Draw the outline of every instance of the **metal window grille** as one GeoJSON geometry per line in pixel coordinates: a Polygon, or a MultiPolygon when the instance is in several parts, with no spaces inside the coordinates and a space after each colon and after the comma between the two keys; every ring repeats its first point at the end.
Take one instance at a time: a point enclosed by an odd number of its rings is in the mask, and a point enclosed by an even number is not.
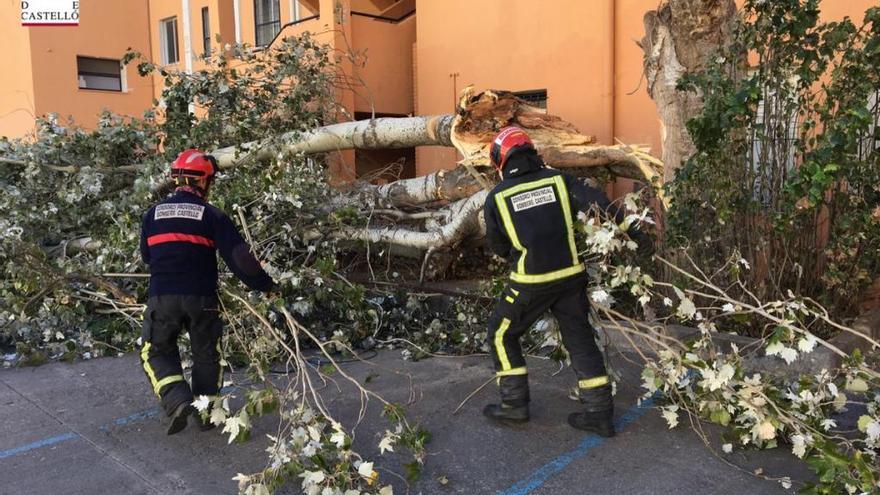
{"type": "Polygon", "coordinates": [[[255,30],[256,36],[255,42],[256,46],[265,46],[273,40],[281,28],[280,9],[279,0],[254,0],[255,12],[255,30]]]}
{"type": "Polygon", "coordinates": [[[547,101],[548,97],[546,89],[541,89],[539,90],[531,90],[515,92],[513,94],[519,98],[538,108],[547,109],[547,101]]]}
{"type": "Polygon", "coordinates": [[[209,55],[211,51],[211,40],[210,27],[209,8],[204,6],[201,10],[201,18],[203,38],[203,52],[205,56],[209,55]]]}
{"type": "Polygon", "coordinates": [[[121,65],[119,60],[115,59],[106,59],[77,56],[78,87],[82,89],[87,89],[109,91],[122,91],[121,65]]]}

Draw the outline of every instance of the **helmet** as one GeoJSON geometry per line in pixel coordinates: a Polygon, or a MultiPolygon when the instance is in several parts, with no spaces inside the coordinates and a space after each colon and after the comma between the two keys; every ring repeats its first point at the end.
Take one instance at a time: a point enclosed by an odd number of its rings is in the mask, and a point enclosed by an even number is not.
{"type": "Polygon", "coordinates": [[[219,170],[216,159],[212,156],[195,149],[189,149],[182,152],[172,164],[171,169],[171,175],[177,180],[178,184],[185,185],[191,185],[189,179],[206,179],[210,182],[219,170]]]}
{"type": "Polygon", "coordinates": [[[509,157],[513,151],[523,149],[534,149],[534,145],[528,135],[521,129],[517,127],[510,126],[502,129],[494,138],[490,149],[490,160],[495,168],[500,172],[504,167],[509,157]]]}

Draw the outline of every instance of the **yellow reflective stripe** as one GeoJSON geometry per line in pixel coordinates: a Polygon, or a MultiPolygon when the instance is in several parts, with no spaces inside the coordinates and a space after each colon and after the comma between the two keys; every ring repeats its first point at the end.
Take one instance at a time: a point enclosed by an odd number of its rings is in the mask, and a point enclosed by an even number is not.
{"type": "Polygon", "coordinates": [[[505,190],[495,196],[495,200],[509,237],[515,249],[519,250],[521,254],[517,264],[516,272],[522,274],[526,273],[525,266],[525,262],[527,255],[527,250],[521,243],[516,233],[505,199],[514,194],[539,187],[545,185],[556,183],[555,177],[551,177],[534,181],[523,183],[505,190]]]}
{"type": "Polygon", "coordinates": [[[496,372],[497,377],[505,376],[524,375],[528,375],[527,369],[524,365],[523,367],[519,367],[515,368],[509,370],[496,372]]]}
{"type": "Polygon", "coordinates": [[[541,186],[555,183],[556,179],[555,177],[546,178],[520,184],[507,189],[499,193],[501,195],[505,198],[514,194],[541,186]]]}
{"type": "Polygon", "coordinates": [[[150,380],[152,386],[154,390],[156,389],[157,381],[154,371],[148,360],[149,358],[149,350],[151,346],[151,342],[145,342],[142,348],[140,355],[143,365],[143,367],[150,380]]]}
{"type": "Polygon", "coordinates": [[[503,318],[495,335],[494,343],[499,360],[503,371],[510,370],[511,366],[505,349],[503,343],[503,337],[511,322],[508,318],[503,318]]]}
{"type": "Polygon", "coordinates": [[[521,252],[517,266],[517,271],[524,272],[525,261],[527,250],[521,243],[517,234],[505,201],[506,191],[504,193],[496,194],[495,199],[505,229],[511,242],[516,250],[521,252]]]}
{"type": "Polygon", "coordinates": [[[555,177],[557,186],[561,197],[559,199],[562,206],[563,214],[567,228],[569,245],[572,257],[572,263],[576,265],[579,261],[575,240],[573,221],[567,188],[561,175],[555,177]]]}
{"type": "Polygon", "coordinates": [[[515,296],[519,296],[520,294],[520,292],[518,290],[511,288],[509,289],[513,294],[515,296]]]}
{"type": "Polygon", "coordinates": [[[514,303],[515,301],[512,297],[508,296],[505,296],[505,300],[510,303],[514,303]]]}
{"type": "Polygon", "coordinates": [[[588,379],[583,379],[579,380],[578,384],[579,388],[584,389],[588,389],[595,388],[609,384],[609,380],[608,376],[601,376],[588,379]]]}
{"type": "Polygon", "coordinates": [[[160,380],[154,384],[154,392],[159,395],[163,387],[169,384],[185,380],[182,375],[171,375],[160,380]]]}
{"type": "Polygon", "coordinates": [[[529,274],[511,273],[511,280],[521,283],[532,284],[549,282],[565,278],[584,271],[586,267],[581,263],[577,264],[577,265],[547,273],[530,275],[529,274]]]}

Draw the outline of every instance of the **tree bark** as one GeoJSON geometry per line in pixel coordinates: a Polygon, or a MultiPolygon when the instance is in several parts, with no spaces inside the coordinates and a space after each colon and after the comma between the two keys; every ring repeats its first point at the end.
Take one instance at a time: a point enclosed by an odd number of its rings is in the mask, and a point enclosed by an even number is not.
{"type": "Polygon", "coordinates": [[[661,157],[664,167],[664,182],[670,181],[681,164],[696,151],[686,128],[687,122],[701,112],[703,103],[701,95],[675,89],[679,80],[684,74],[697,72],[705,67],[707,61],[729,42],[736,11],[735,0],[666,0],[655,10],[647,12],[644,17],[645,35],[640,44],[644,52],[644,70],[648,85],[648,93],[656,103],[660,120],[663,146],[661,157]]]}
{"type": "Polygon", "coordinates": [[[297,153],[314,154],[353,149],[395,149],[429,145],[450,146],[450,129],[453,119],[453,115],[439,115],[402,118],[381,118],[333,124],[305,132],[293,132],[282,135],[276,142],[268,141],[257,141],[235,146],[217,149],[212,152],[221,168],[232,167],[246,160],[265,160],[282,151],[297,153]]]}
{"type": "Polygon", "coordinates": [[[482,209],[488,193],[485,189],[471,196],[453,203],[439,211],[447,213],[449,221],[434,228],[422,231],[398,226],[380,227],[350,228],[342,229],[332,233],[331,237],[336,239],[361,241],[373,243],[385,243],[421,249],[430,249],[451,248],[470,237],[477,237],[485,235],[485,224],[482,218],[482,209]]]}

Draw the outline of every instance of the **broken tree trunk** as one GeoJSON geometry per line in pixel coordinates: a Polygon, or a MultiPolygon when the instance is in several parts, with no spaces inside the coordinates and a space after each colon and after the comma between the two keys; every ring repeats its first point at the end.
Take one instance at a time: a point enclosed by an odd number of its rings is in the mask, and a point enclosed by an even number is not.
{"type": "Polygon", "coordinates": [[[228,168],[239,164],[247,160],[264,160],[281,151],[295,153],[314,154],[353,149],[395,149],[429,145],[450,146],[450,129],[453,119],[452,115],[431,116],[400,118],[381,118],[333,124],[305,132],[292,132],[283,135],[275,141],[258,141],[235,146],[217,149],[212,152],[221,168],[228,168]]]}
{"type": "Polygon", "coordinates": [[[648,85],[647,90],[657,107],[660,120],[663,146],[661,158],[664,168],[664,182],[670,181],[681,164],[695,152],[694,146],[686,128],[687,122],[699,114],[703,104],[701,95],[676,90],[679,79],[685,74],[695,72],[705,67],[706,61],[728,43],[736,13],[735,0],[666,0],[655,10],[647,12],[644,17],[645,35],[640,45],[644,51],[644,70],[648,85]]]}
{"type": "MultiPolygon", "coordinates": [[[[593,137],[580,133],[572,124],[529,105],[507,91],[486,91],[476,94],[470,86],[462,92],[457,113],[451,124],[449,140],[463,156],[459,167],[449,171],[440,171],[420,178],[401,180],[383,186],[361,185],[352,188],[345,201],[347,205],[361,205],[364,216],[379,220],[363,228],[342,228],[329,235],[336,239],[382,243],[431,251],[452,248],[466,240],[483,237],[485,226],[481,213],[487,190],[498,180],[488,158],[491,140],[501,128],[511,125],[522,127],[528,132],[546,164],[586,177],[618,176],[636,179],[653,186],[661,198],[662,163],[650,155],[646,149],[622,145],[612,146],[593,145],[593,137]],[[430,210],[413,213],[380,211],[376,208],[392,208],[425,207],[431,203],[430,210]]],[[[353,143],[359,139],[346,130],[348,138],[336,142],[353,143]]],[[[381,124],[370,128],[373,133],[381,133],[381,124]]],[[[320,233],[314,232],[310,235],[317,237],[320,233]]],[[[436,135],[430,144],[436,144],[436,135]]]]}
{"type": "Polygon", "coordinates": [[[339,196],[327,205],[331,210],[341,206],[357,208],[371,223],[364,228],[343,227],[331,232],[306,232],[306,239],[327,236],[337,239],[389,244],[425,250],[451,249],[466,240],[479,240],[485,232],[481,211],[488,191],[498,180],[487,158],[492,139],[503,126],[516,125],[528,132],[548,166],[567,170],[575,175],[602,179],[616,176],[636,179],[653,186],[656,193],[662,199],[661,184],[663,165],[643,148],[620,145],[609,146],[595,145],[593,137],[580,133],[572,124],[528,104],[507,91],[486,91],[478,93],[469,87],[463,91],[455,115],[401,118],[384,118],[336,124],[304,132],[289,133],[272,139],[218,149],[212,152],[221,167],[227,168],[254,161],[271,159],[281,153],[315,154],[350,149],[373,149],[404,148],[427,145],[454,146],[464,158],[455,169],[437,171],[419,178],[399,180],[386,185],[356,184],[339,190],[339,196]]]}

